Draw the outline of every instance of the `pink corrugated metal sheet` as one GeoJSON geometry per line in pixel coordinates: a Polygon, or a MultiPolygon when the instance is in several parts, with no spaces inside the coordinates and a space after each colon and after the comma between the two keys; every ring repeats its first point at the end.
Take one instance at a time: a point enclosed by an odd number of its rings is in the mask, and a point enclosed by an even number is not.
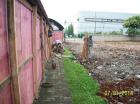
{"type": "Polygon", "coordinates": [[[5,18],[6,14],[6,1],[4,0],[0,0],[0,81],[4,79],[5,77],[9,75],[9,66],[8,62],[9,64],[8,55],[8,43],[7,45],[8,42],[7,33],[6,20],[6,16],[5,18]]]}
{"type": "Polygon", "coordinates": [[[30,10],[29,10],[17,1],[16,4],[16,30],[17,42],[17,46],[18,60],[18,64],[20,64],[24,61],[29,57],[32,55],[32,45],[31,34],[32,36],[31,32],[32,28],[31,24],[32,22],[31,23],[32,19],[32,14],[30,10]]]}
{"type": "MultiPolygon", "coordinates": [[[[8,44],[7,33],[6,18],[7,20],[6,16],[7,16],[6,12],[7,14],[6,10],[7,12],[6,8],[7,4],[6,6],[6,0],[0,0],[0,81],[1,81],[7,77],[10,73],[9,66],[8,49],[8,44]]],[[[11,88],[10,84],[6,85],[0,92],[0,104],[12,104],[11,89],[11,88]]]]}
{"type": "Polygon", "coordinates": [[[23,58],[22,53],[22,41],[21,28],[21,6],[19,2],[17,0],[16,4],[15,9],[16,7],[16,18],[15,16],[16,20],[16,39],[17,37],[16,42],[19,44],[16,44],[17,48],[18,60],[18,64],[20,64],[21,63],[23,58]]]}
{"type": "MultiPolygon", "coordinates": [[[[20,3],[17,0],[16,2],[16,33],[17,49],[18,64],[20,65],[21,64],[26,60],[32,55],[32,38],[31,40],[32,36],[32,12],[20,3]]],[[[19,75],[19,79],[21,95],[21,103],[24,104],[32,104],[33,98],[33,93],[34,95],[33,88],[33,73],[32,60],[30,60],[21,70],[20,74],[19,75]]]]}
{"type": "Polygon", "coordinates": [[[6,88],[2,89],[2,91],[0,93],[0,104],[12,104],[11,92],[10,94],[11,90],[10,84],[6,86],[4,87],[6,88]]]}
{"type": "Polygon", "coordinates": [[[64,37],[63,31],[54,31],[52,36],[53,40],[53,41],[58,40],[64,41],[63,40],[63,35],[64,37]]]}
{"type": "Polygon", "coordinates": [[[31,59],[29,63],[28,61],[28,65],[27,63],[21,71],[19,77],[20,75],[19,79],[20,83],[21,99],[21,104],[32,104],[33,98],[33,75],[32,71],[33,73],[32,66],[32,61],[31,59]]]}
{"type": "MultiPolygon", "coordinates": [[[[6,4],[7,6],[6,0],[0,0],[0,81],[4,80],[10,73],[9,67],[9,63],[8,50],[8,41],[7,30],[6,21],[7,19],[6,14],[7,16],[6,12],[7,14],[6,10],[7,12],[6,7],[7,9],[6,4]]],[[[0,92],[0,104],[12,104],[11,89],[11,88],[10,84],[6,85],[0,92]]]]}

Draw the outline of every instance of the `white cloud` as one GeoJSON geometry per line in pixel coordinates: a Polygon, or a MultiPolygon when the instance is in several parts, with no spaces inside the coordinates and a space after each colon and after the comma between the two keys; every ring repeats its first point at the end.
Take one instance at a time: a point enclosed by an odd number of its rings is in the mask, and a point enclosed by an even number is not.
{"type": "Polygon", "coordinates": [[[73,17],[77,12],[83,10],[98,11],[102,11],[119,12],[136,13],[140,13],[140,0],[41,0],[43,4],[48,15],[48,17],[53,18],[61,22],[64,22],[65,19],[69,19],[73,17]]]}

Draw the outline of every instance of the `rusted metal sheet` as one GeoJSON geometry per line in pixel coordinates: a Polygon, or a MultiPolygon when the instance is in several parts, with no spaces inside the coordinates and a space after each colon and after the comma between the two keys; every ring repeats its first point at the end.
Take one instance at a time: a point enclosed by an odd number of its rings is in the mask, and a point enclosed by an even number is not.
{"type": "Polygon", "coordinates": [[[31,32],[32,28],[31,30],[32,26],[31,25],[32,21],[31,23],[32,19],[32,15],[31,11],[17,1],[16,4],[16,30],[17,44],[18,42],[17,46],[18,60],[18,64],[20,64],[30,56],[32,55],[32,51],[31,32]]]}
{"type": "Polygon", "coordinates": [[[63,41],[63,35],[64,37],[63,31],[54,31],[52,37],[53,41],[58,40],[63,41]]]}
{"type": "Polygon", "coordinates": [[[33,94],[33,75],[32,70],[33,72],[32,67],[32,60],[30,60],[24,67],[21,71],[19,75],[20,84],[21,98],[21,104],[32,104],[34,92],[33,94]]]}
{"type": "Polygon", "coordinates": [[[5,87],[0,93],[0,104],[12,104],[12,99],[10,91],[11,93],[11,88],[9,83],[6,87],[5,85],[5,87]]]}

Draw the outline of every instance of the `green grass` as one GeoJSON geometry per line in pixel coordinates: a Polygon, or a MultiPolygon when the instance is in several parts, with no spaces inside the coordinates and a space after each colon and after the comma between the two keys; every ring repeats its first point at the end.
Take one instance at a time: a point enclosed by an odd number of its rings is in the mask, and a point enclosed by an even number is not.
{"type": "Polygon", "coordinates": [[[72,54],[68,49],[64,48],[64,55],[72,55],[72,54]]]}
{"type": "MultiPolygon", "coordinates": [[[[84,68],[84,67],[79,64],[72,61],[68,58],[64,58],[64,64],[65,76],[67,80],[70,90],[72,98],[73,104],[106,104],[105,100],[95,94],[97,93],[99,89],[99,85],[97,81],[93,80],[89,75],[88,77],[88,74],[84,68]]],[[[70,54],[72,53],[67,50],[65,50],[65,54],[70,54]]]]}

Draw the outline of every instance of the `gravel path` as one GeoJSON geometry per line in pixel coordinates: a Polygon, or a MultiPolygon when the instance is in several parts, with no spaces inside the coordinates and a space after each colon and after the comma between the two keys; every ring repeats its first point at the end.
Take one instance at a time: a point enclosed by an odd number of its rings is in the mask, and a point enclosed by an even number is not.
{"type": "Polygon", "coordinates": [[[44,83],[42,86],[41,86],[39,95],[39,99],[35,100],[33,104],[72,104],[70,93],[68,87],[66,80],[64,76],[63,61],[63,59],[55,57],[52,59],[55,61],[56,65],[56,69],[52,69],[52,60],[51,60],[47,63],[47,67],[46,69],[47,73],[45,80],[46,78],[45,82],[47,82],[46,86],[44,83]],[[49,82],[49,84],[47,83],[49,82]]]}

